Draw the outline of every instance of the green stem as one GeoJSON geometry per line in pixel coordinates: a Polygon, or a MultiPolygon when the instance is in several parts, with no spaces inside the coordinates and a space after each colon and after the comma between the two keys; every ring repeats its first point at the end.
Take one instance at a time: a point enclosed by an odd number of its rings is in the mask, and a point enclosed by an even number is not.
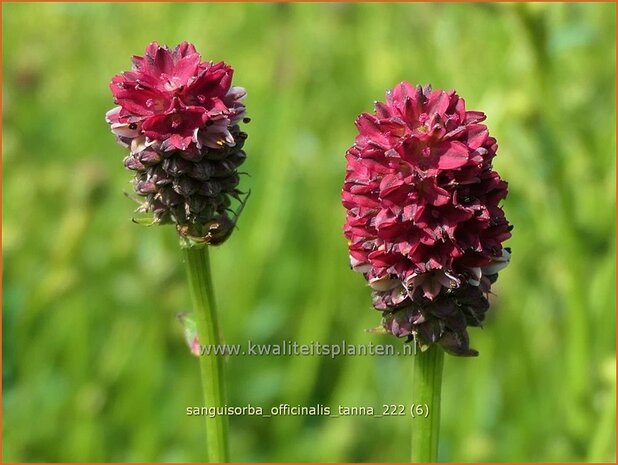
{"type": "Polygon", "coordinates": [[[433,344],[425,351],[418,351],[414,357],[413,396],[414,407],[420,406],[415,412],[415,416],[412,422],[412,446],[411,455],[413,463],[423,463],[436,462],[437,458],[440,418],[441,391],[444,351],[439,346],[433,344]]]}
{"type": "MultiPolygon", "coordinates": [[[[186,261],[189,283],[198,335],[200,345],[214,347],[220,343],[220,334],[217,319],[217,312],[209,263],[208,250],[206,246],[192,246],[188,244],[182,246],[186,261]]],[[[224,375],[224,355],[204,354],[199,357],[203,394],[206,407],[224,407],[226,400],[226,395],[224,375]]],[[[227,437],[227,417],[223,415],[205,416],[208,459],[211,463],[223,463],[229,461],[229,457],[227,437]]]]}

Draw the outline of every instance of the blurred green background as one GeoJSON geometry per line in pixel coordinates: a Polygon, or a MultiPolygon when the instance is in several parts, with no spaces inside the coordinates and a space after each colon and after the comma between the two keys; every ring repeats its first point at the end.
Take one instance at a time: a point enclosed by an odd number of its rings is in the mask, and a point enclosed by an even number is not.
{"type": "MultiPolygon", "coordinates": [[[[187,350],[175,314],[190,309],[185,273],[172,227],[148,228],[131,224],[130,173],[122,169],[123,149],[117,146],[102,116],[112,105],[108,84],[113,75],[130,67],[129,59],[153,40],[173,45],[183,40],[193,41],[205,58],[227,61],[236,68],[235,83],[248,88],[249,136],[243,185],[253,193],[231,240],[211,253],[223,329],[228,343],[297,341],[402,343],[397,339],[365,333],[380,321],[362,277],[349,269],[339,196],[345,168],[344,153],[355,137],[354,118],[401,80],[457,89],[471,109],[483,110],[501,149],[494,165],[511,186],[504,208],[514,227],[513,260],[496,285],[493,308],[484,329],[471,329],[472,344],[482,355],[472,359],[447,358],[445,366],[441,461],[614,461],[615,446],[615,5],[603,4],[3,4],[3,360],[3,461],[199,461],[204,457],[203,418],[185,416],[185,407],[201,405],[197,360],[187,350]]],[[[282,403],[373,406],[410,403],[411,359],[403,357],[237,357],[229,360],[229,404],[271,407],[282,403]]],[[[269,418],[231,417],[232,458],[237,461],[408,461],[410,419],[290,417],[269,418]]]]}

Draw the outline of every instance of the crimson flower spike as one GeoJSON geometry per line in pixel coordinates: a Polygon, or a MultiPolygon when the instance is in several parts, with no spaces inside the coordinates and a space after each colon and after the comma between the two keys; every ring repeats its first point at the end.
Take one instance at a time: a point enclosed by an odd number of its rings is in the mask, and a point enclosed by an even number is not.
{"type": "Polygon", "coordinates": [[[489,307],[488,294],[498,272],[508,264],[511,250],[501,244],[511,236],[511,228],[499,203],[507,196],[507,184],[491,166],[497,149],[496,139],[489,136],[483,112],[465,110],[465,102],[453,91],[432,90],[431,86],[413,86],[404,81],[386,94],[386,103],[376,102],[374,114],[363,113],[356,120],[358,132],[355,143],[346,153],[347,169],[341,200],[347,212],[344,234],[348,240],[351,265],[354,270],[362,273],[372,288],[374,307],[383,313],[382,327],[393,335],[415,341],[422,350],[435,343],[453,355],[478,355],[469,345],[467,326],[480,326],[489,307]]]}
{"type": "MultiPolygon", "coordinates": [[[[230,237],[248,196],[239,190],[239,167],[246,157],[243,147],[247,135],[240,130],[240,122],[248,123],[243,102],[246,92],[242,87],[232,87],[233,68],[223,62],[203,61],[193,45],[184,42],[172,49],[153,42],[147,46],[144,56],[134,56],[132,69],[115,76],[110,85],[116,107],[105,114],[118,143],[130,150],[124,161],[125,167],[134,172],[134,190],[140,198],[137,212],[148,216],[134,221],[152,224],[175,224],[186,266],[193,313],[182,317],[191,351],[198,356],[205,407],[221,407],[226,405],[225,360],[221,354],[202,353],[201,346],[218,346],[221,340],[215,295],[209,260],[209,246],[220,245],[230,237]],[[234,198],[240,203],[235,212],[230,208],[234,198]]],[[[213,463],[229,462],[228,428],[226,416],[206,416],[205,421],[207,459],[213,463]]]]}
{"type": "Polygon", "coordinates": [[[227,239],[234,228],[237,215],[230,210],[231,198],[242,200],[242,193],[238,188],[239,180],[238,167],[244,162],[246,155],[242,148],[247,135],[240,130],[239,122],[247,122],[243,100],[246,93],[243,87],[232,87],[233,69],[223,62],[203,61],[192,44],[183,42],[172,50],[153,42],[146,49],[144,56],[134,56],[132,69],[114,77],[110,85],[116,106],[105,115],[119,144],[128,148],[130,152],[124,161],[125,167],[135,172],[134,187],[136,194],[143,198],[137,212],[150,214],[150,222],[156,224],[174,223],[181,236],[212,245],[218,245],[227,239]]]}

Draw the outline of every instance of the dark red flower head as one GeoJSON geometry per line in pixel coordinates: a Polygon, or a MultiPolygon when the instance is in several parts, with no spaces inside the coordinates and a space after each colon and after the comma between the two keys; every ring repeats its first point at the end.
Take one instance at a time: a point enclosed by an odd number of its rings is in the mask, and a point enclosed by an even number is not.
{"type": "Polygon", "coordinates": [[[135,172],[134,187],[137,195],[143,198],[137,211],[152,215],[148,220],[158,224],[175,223],[180,234],[216,246],[229,238],[244,203],[243,194],[238,188],[240,179],[238,169],[246,157],[243,147],[247,136],[240,128],[240,123],[245,121],[244,88],[231,86],[233,71],[227,64],[203,61],[193,45],[183,42],[173,49],[152,43],[146,48],[145,56],[134,56],[132,69],[114,77],[110,86],[116,106],[106,114],[106,119],[120,144],[131,149],[125,160],[125,167],[135,172]],[[242,204],[236,214],[230,208],[235,199],[242,204]]]}
{"type": "Polygon", "coordinates": [[[446,92],[402,82],[386,95],[386,103],[376,102],[374,114],[363,113],[355,120],[359,133],[354,144],[346,153],[347,169],[342,198],[347,214],[344,232],[348,240],[352,269],[363,273],[374,291],[374,306],[384,312],[383,326],[395,335],[414,338],[422,345],[438,342],[452,353],[471,354],[467,341],[466,325],[479,325],[487,308],[484,292],[488,292],[497,272],[507,264],[510,254],[501,244],[511,236],[511,228],[499,204],[507,196],[507,185],[491,167],[497,148],[496,140],[490,137],[481,112],[466,111],[464,101],[453,91],[446,92]]]}

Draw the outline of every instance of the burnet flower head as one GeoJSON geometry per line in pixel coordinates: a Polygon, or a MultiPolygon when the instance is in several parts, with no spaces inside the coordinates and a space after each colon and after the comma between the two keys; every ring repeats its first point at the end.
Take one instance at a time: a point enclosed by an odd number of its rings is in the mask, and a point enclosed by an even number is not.
{"type": "Polygon", "coordinates": [[[243,200],[237,187],[239,183],[238,167],[244,162],[246,155],[242,148],[247,135],[238,127],[241,122],[247,122],[243,100],[246,93],[243,88],[232,86],[233,69],[223,62],[203,61],[193,45],[184,42],[172,49],[153,42],[146,48],[144,56],[134,56],[132,69],[114,77],[110,85],[116,106],[106,114],[106,119],[120,144],[130,149],[124,161],[126,168],[135,172],[134,191],[142,198],[138,212],[151,214],[152,222],[157,224],[174,223],[180,234],[215,246],[227,239],[233,230],[237,215],[230,210],[231,198],[243,200]]]}
{"type": "Polygon", "coordinates": [[[507,196],[507,184],[491,166],[497,149],[496,140],[489,135],[482,112],[466,110],[464,100],[453,91],[448,92],[402,82],[386,94],[386,103],[376,102],[374,114],[364,113],[355,120],[359,132],[355,144],[346,152],[347,168],[341,200],[347,212],[344,233],[348,240],[351,267],[363,274],[373,291],[373,306],[383,312],[382,327],[393,335],[414,340],[422,349],[433,343],[440,344],[447,352],[457,355],[477,355],[469,346],[467,326],[480,326],[489,305],[487,297],[498,272],[508,264],[510,252],[502,243],[512,235],[500,203],[507,196]]]}

